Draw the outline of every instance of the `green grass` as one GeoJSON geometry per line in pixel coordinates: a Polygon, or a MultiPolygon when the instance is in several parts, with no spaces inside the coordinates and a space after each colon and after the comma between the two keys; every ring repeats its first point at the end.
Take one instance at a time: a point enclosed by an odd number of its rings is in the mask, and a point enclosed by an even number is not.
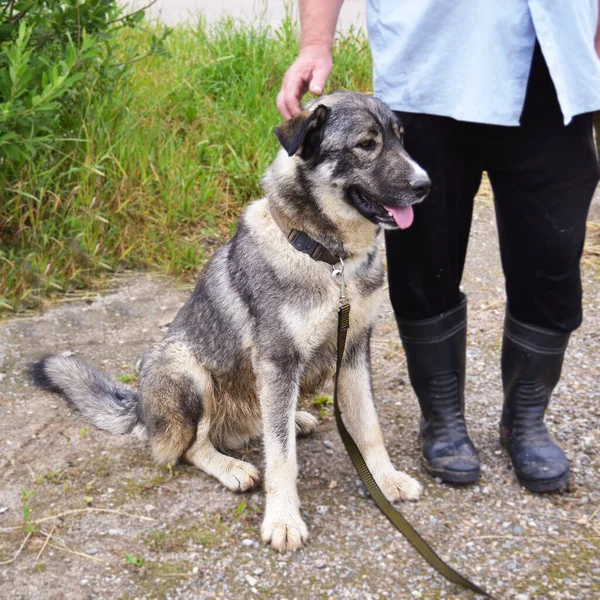
{"type": "MultiPolygon", "coordinates": [[[[1,194],[0,201],[0,311],[11,312],[42,306],[51,297],[98,285],[106,275],[124,269],[155,270],[191,280],[217,241],[221,244],[233,230],[240,211],[248,201],[261,196],[259,178],[278,148],[272,129],[281,121],[274,102],[285,70],[297,55],[296,26],[288,19],[278,30],[226,20],[212,26],[202,22],[193,27],[177,26],[166,40],[168,57],[153,57],[134,63],[131,76],[108,95],[96,90],[76,99],[83,117],[71,120],[60,147],[50,148],[21,170],[18,180],[5,180],[0,163],[1,194]]],[[[365,38],[351,32],[340,39],[335,50],[335,65],[328,89],[371,90],[371,58],[365,38]]],[[[133,55],[147,32],[120,32],[121,60],[133,55]]]]}

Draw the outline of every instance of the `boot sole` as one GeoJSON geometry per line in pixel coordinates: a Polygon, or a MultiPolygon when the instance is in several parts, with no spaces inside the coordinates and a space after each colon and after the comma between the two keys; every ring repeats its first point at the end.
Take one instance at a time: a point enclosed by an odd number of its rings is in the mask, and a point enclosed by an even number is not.
{"type": "Polygon", "coordinates": [[[548,493],[560,491],[566,491],[570,476],[570,472],[565,473],[565,474],[555,478],[544,480],[530,480],[522,479],[517,476],[517,479],[521,485],[530,491],[537,493],[548,493]]]}
{"type": "Polygon", "coordinates": [[[428,473],[433,477],[441,479],[443,483],[464,484],[470,484],[478,482],[481,477],[481,469],[470,471],[455,471],[431,468],[425,458],[421,457],[422,460],[428,473]]]}

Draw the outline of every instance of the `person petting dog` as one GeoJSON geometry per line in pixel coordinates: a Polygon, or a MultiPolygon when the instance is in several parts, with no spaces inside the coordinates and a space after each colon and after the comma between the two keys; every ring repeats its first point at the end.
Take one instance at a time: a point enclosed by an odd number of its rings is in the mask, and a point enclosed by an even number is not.
{"type": "MultiPolygon", "coordinates": [[[[580,267],[588,210],[600,175],[592,132],[593,112],[600,109],[600,36],[598,32],[598,0],[550,3],[533,0],[454,2],[395,0],[368,0],[367,7],[369,41],[373,57],[374,94],[398,113],[405,127],[405,149],[427,172],[433,185],[425,203],[414,206],[414,223],[410,228],[385,232],[390,296],[407,359],[410,380],[420,404],[422,451],[429,473],[449,483],[471,483],[480,479],[480,461],[465,424],[464,401],[467,301],[460,289],[474,202],[483,171],[487,171],[493,189],[507,299],[501,362],[504,402],[500,423],[501,442],[508,450],[519,483],[535,493],[565,489],[571,472],[567,458],[548,432],[543,418],[559,378],[570,334],[582,322],[582,291],[580,267]]],[[[307,91],[320,96],[332,68],[332,47],[342,0],[299,0],[301,33],[299,56],[285,74],[276,105],[286,120],[301,112],[300,100],[307,91]]]]}

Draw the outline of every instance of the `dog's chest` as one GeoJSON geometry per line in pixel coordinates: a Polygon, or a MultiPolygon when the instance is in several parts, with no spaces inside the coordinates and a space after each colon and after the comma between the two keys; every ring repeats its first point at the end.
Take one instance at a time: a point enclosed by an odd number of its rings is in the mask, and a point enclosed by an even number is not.
{"type": "MultiPolygon", "coordinates": [[[[311,397],[320,391],[325,383],[335,374],[337,347],[338,309],[337,304],[338,295],[334,295],[330,304],[321,310],[315,310],[304,315],[296,314],[292,321],[296,328],[296,345],[303,362],[303,372],[300,395],[304,397],[311,397]]],[[[352,301],[352,287],[348,291],[351,304],[350,321],[350,328],[348,332],[348,343],[368,335],[378,316],[381,294],[381,289],[367,298],[359,298],[355,295],[352,301]]]]}
{"type": "Polygon", "coordinates": [[[327,342],[335,331],[336,316],[335,297],[333,296],[326,301],[313,305],[308,304],[299,306],[293,303],[282,304],[280,317],[286,333],[292,338],[294,346],[303,358],[307,358],[314,354],[316,350],[327,342]]]}
{"type": "MultiPolygon", "coordinates": [[[[317,303],[284,303],[281,307],[280,319],[287,333],[292,338],[296,349],[305,360],[313,357],[335,346],[337,335],[339,290],[332,285],[331,293],[317,303]]],[[[362,336],[364,332],[372,327],[377,319],[381,302],[382,291],[380,287],[371,291],[366,297],[357,286],[350,281],[347,285],[347,295],[351,305],[349,337],[362,336]]]]}

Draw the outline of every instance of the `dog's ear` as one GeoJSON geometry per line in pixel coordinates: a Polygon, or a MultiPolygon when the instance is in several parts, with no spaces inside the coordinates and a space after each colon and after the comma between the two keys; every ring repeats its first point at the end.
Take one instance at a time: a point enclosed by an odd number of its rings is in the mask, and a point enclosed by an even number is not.
{"type": "Polygon", "coordinates": [[[300,155],[303,159],[309,158],[318,148],[322,139],[323,127],[329,113],[329,108],[322,104],[311,111],[303,111],[297,115],[276,128],[274,131],[281,145],[287,152],[289,156],[293,156],[302,147],[300,155]]]}

